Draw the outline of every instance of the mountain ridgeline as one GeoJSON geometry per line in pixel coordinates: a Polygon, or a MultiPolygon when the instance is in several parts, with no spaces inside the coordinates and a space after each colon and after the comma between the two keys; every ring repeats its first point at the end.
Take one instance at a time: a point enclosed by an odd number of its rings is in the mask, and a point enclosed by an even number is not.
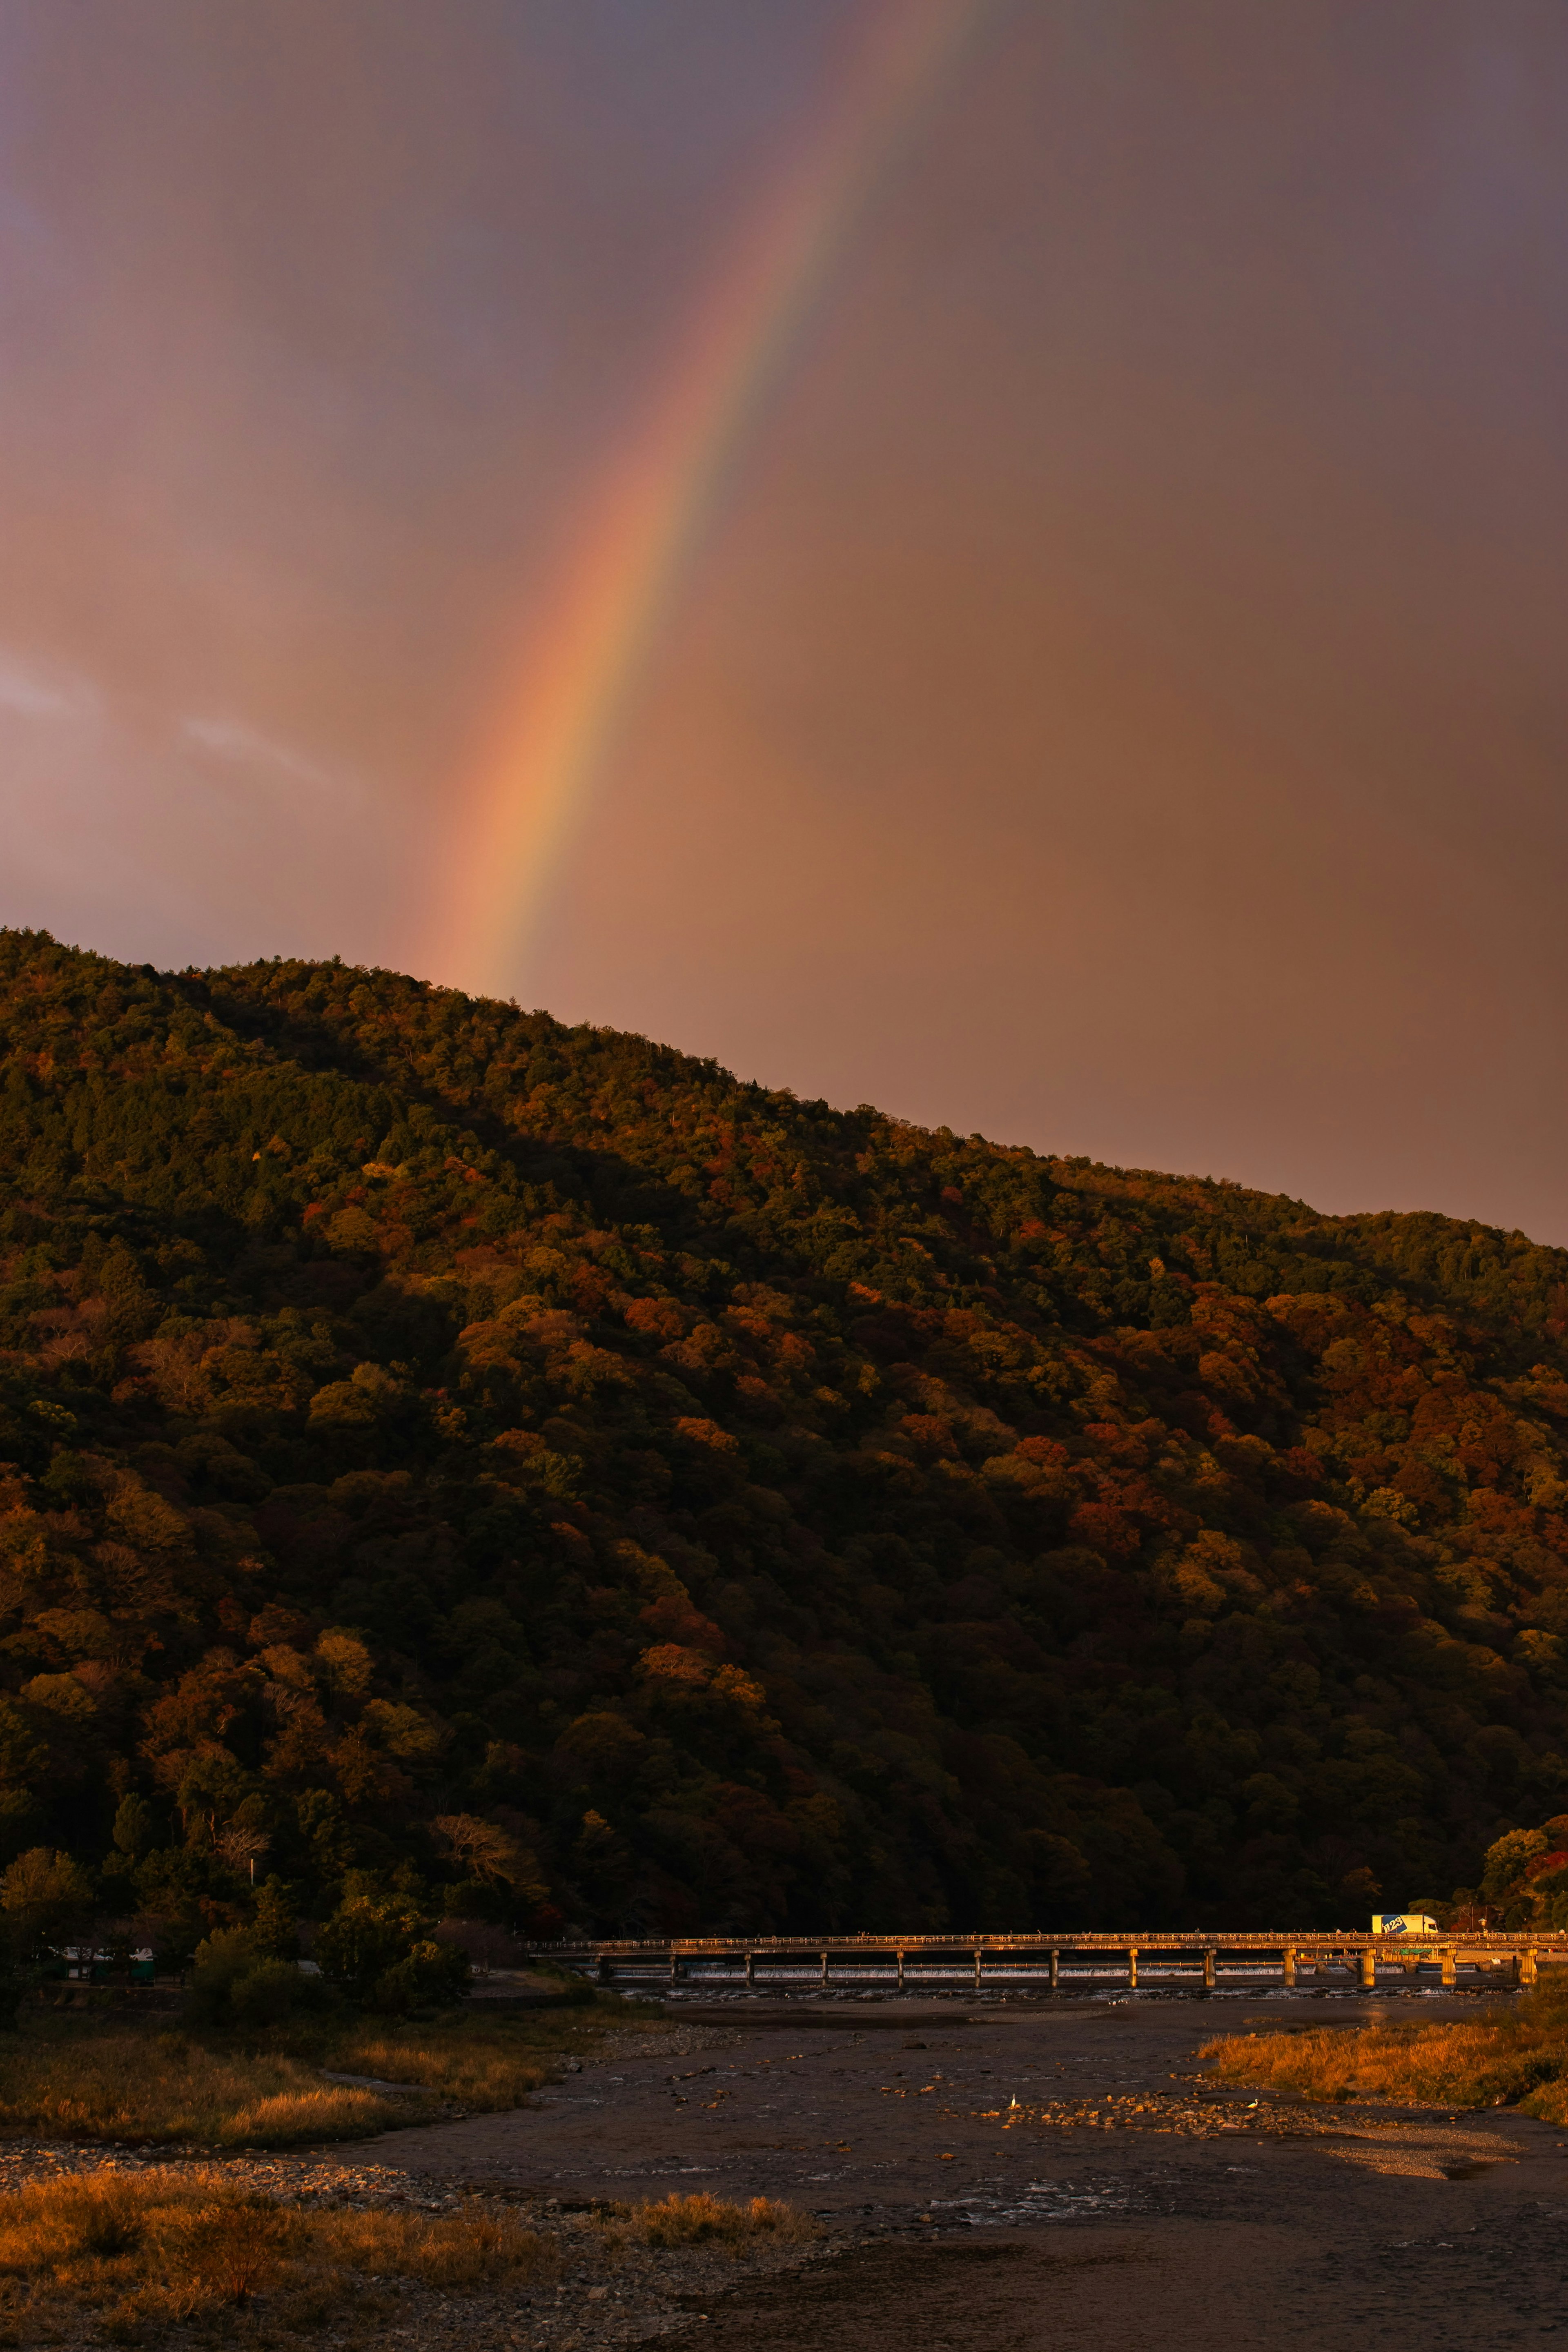
{"type": "Polygon", "coordinates": [[[1568,1805],[1568,1254],[1431,1214],[1334,1218],[1230,1185],[1061,1160],[761,1088],[668,1048],[331,961],[160,974],[13,930],[0,935],[0,1863],[43,1845],[76,1857],[107,1911],[207,1927],[247,1920],[261,1882],[320,1918],[349,1886],[419,1885],[437,1904],[535,1933],[1342,1925],[1475,1881],[1491,1840],[1568,1805]]]}

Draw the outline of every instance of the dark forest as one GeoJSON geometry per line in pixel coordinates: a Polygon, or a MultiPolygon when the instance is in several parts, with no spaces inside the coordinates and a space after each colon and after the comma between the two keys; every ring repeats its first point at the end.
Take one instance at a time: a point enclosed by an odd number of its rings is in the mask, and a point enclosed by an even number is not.
{"type": "Polygon", "coordinates": [[[655,1044],[331,961],[161,974],[15,931],[0,934],[0,1864],[41,1847],[71,1854],[105,1910],[159,1919],[171,1945],[251,1918],[258,1895],[315,1918],[375,1886],[546,1937],[557,1933],[1344,1925],[1475,1882],[1488,1844],[1568,1803],[1568,1254],[1430,1213],[1334,1218],[1227,1183],[1104,1168],[773,1093],[655,1044]]]}

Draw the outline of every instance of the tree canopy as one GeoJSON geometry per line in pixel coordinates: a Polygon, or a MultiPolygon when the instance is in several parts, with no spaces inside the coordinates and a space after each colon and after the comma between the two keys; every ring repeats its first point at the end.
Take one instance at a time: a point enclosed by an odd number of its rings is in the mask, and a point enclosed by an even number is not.
{"type": "Polygon", "coordinates": [[[1229,1183],[1093,1166],[770,1091],[657,1044],[333,961],[160,974],[13,930],[0,943],[0,1863],[42,1850],[89,1874],[106,1907],[186,1919],[193,1936],[246,1924],[268,1880],[315,1915],[416,1882],[456,1912],[551,1932],[1357,1925],[1375,1902],[1479,1877],[1489,1845],[1568,1802],[1568,1253],[1435,1214],[1333,1217],[1229,1183]]]}

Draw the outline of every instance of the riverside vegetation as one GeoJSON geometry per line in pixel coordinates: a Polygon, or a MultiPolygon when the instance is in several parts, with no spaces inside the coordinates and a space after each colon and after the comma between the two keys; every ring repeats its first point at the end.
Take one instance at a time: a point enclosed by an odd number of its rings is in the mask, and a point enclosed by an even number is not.
{"type": "Polygon", "coordinates": [[[388,2315],[387,2282],[406,2280],[449,2292],[553,2278],[561,2265],[555,2246],[510,2216],[481,2210],[447,2218],[381,2210],[301,2211],[240,2184],[219,2170],[182,2168],[131,2174],[109,2169],[24,2187],[7,2201],[0,2219],[0,2320],[58,2335],[90,2314],[111,2341],[137,2342],[178,2327],[230,2340],[236,2313],[265,2296],[268,2317],[284,2340],[328,2320],[388,2315]]]}
{"type": "Polygon", "coordinates": [[[703,2193],[603,2209],[563,2239],[475,2199],[457,2213],[432,2215],[374,2204],[284,2200],[219,2169],[184,2167],[130,2173],[109,2169],[23,2186],[0,2210],[0,2341],[71,2340],[85,2322],[95,2326],[93,2340],[134,2344],[166,2341],[292,2345],[302,2329],[375,2329],[426,2315],[421,2305],[437,2295],[449,2318],[449,2298],[505,2297],[485,2315],[495,2325],[515,2329],[517,2291],[554,2284],[564,2273],[563,2250],[578,2263],[588,2256],[611,2278],[633,2248],[668,2253],[710,2248],[738,2255],[756,2247],[802,2248],[822,2234],[816,2222],[788,2206],[761,2197],[735,2204],[703,2193]]]}
{"type": "Polygon", "coordinates": [[[607,2019],[573,2013],[496,2018],[449,2012],[412,2020],[374,2019],[352,2011],[244,2032],[183,2021],[176,2028],[114,2008],[62,2013],[29,2006],[0,2045],[0,2130],[82,2141],[194,2144],[206,2148],[266,2147],[360,2137],[393,2126],[520,2106],[532,2091],[557,2074],[563,2058],[593,2052],[607,2019]],[[403,2086],[399,2093],[324,2079],[334,2073],[403,2086]]]}
{"type": "Polygon", "coordinates": [[[1568,2123],[1568,1978],[1554,1970],[1515,2002],[1463,2022],[1394,2022],[1221,2037],[1206,2044],[1199,2054],[1220,2080],[1293,2091],[1316,2101],[1380,2100],[1465,2108],[1506,2105],[1560,2126],[1568,2123]]]}
{"type": "MultiPolygon", "coordinates": [[[[329,1988],[302,1984],[308,1998],[240,2024],[236,1996],[258,1971],[254,1933],[230,1929],[199,1947],[181,2024],[174,2030],[110,1992],[68,1994],[68,2008],[25,2003],[14,2032],[0,2041],[0,2119],[7,2190],[0,2204],[0,2343],[85,2340],[152,2346],[169,2340],[291,2344],[301,2328],[329,2325],[365,2344],[392,2318],[441,2342],[477,2325],[515,2326],[530,2289],[566,2281],[565,2249],[579,2287],[584,2261],[613,2283],[638,2252],[656,2268],[691,2252],[789,2262],[822,2234],[816,2222],[789,2205],[758,2196],[738,2203],[705,2194],[600,2205],[585,2217],[543,2210],[535,2227],[481,2193],[447,2194],[444,2211],[410,2210],[407,2175],[314,2157],[257,2164],[267,2152],[522,2105],[528,2093],[596,2051],[605,2030],[640,2020],[637,2004],[589,1994],[544,2013],[375,2015],[329,1988]],[[184,2161],[163,2169],[153,2153],[163,2146],[184,2161]]],[[[640,2274],[633,2288],[668,2297],[683,2279],[640,2274]]]]}
{"type": "MultiPolygon", "coordinates": [[[[1568,1797],[1568,1255],[1434,1214],[1332,1217],[1231,1184],[1103,1168],[794,1098],[649,1043],[330,961],[163,974],[11,931],[0,939],[0,1856],[18,1967],[79,1936],[186,1965],[200,1940],[244,1928],[288,1963],[297,1920],[313,1922],[353,1996],[388,2017],[429,2002],[462,1931],[774,1929],[1348,1922],[1478,1883],[1489,1848],[1555,1820],[1568,1797]]],[[[1524,1916],[1553,1899],[1545,1868],[1515,1886],[1524,1916]]],[[[258,2012],[282,1981],[255,1969],[258,2012]]]]}

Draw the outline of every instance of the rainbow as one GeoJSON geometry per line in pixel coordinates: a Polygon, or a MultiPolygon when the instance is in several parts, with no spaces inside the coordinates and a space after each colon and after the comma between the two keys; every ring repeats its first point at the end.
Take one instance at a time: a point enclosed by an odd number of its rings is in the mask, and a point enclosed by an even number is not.
{"type": "Polygon", "coordinates": [[[858,220],[999,0],[883,0],[870,18],[835,107],[755,218],[679,345],[677,358],[644,423],[598,483],[549,604],[471,777],[458,782],[449,857],[435,890],[421,967],[441,980],[494,994],[513,986],[553,877],[606,762],[692,559],[716,511],[738,453],[817,302],[858,220]]]}

